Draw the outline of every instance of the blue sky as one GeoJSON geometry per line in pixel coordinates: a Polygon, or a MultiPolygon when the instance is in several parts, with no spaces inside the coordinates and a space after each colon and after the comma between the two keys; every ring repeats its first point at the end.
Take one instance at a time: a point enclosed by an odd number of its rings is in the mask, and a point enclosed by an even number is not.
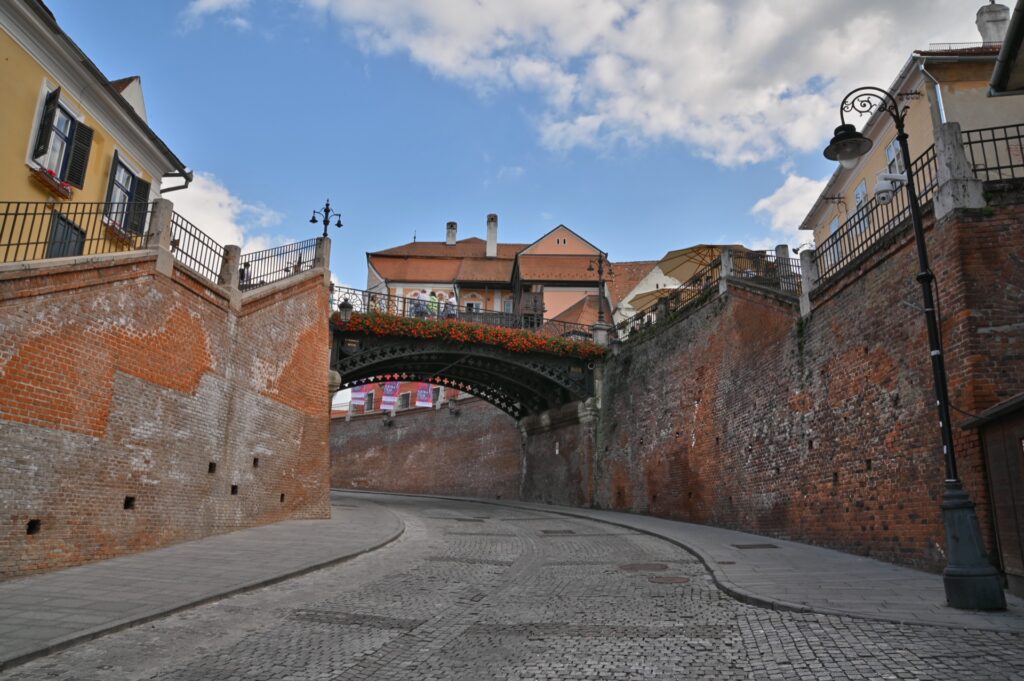
{"type": "Polygon", "coordinates": [[[667,250],[701,242],[740,242],[759,247],[803,240],[793,229],[833,168],[819,153],[836,123],[836,107],[844,92],[860,84],[888,84],[911,51],[933,41],[977,41],[973,17],[979,4],[953,0],[887,2],[710,0],[192,0],[147,2],[132,0],[46,0],[64,29],[110,78],[141,75],[151,126],[200,177],[193,189],[168,195],[181,212],[225,243],[241,242],[246,250],[315,236],[320,228],[307,222],[328,196],[346,224],[332,231],[335,278],[359,286],[365,283],[365,253],[418,239],[442,240],[446,221],[458,221],[460,237],[484,235],[485,214],[499,213],[499,240],[529,242],[562,222],[621,260],[657,259],[667,250]]]}

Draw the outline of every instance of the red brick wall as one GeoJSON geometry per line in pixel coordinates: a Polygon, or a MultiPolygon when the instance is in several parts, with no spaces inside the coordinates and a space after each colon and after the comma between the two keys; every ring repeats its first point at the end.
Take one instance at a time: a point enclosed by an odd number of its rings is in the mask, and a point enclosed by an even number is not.
{"type": "Polygon", "coordinates": [[[44,262],[28,270],[4,269],[0,279],[0,578],[75,564],[286,518],[327,516],[329,512],[327,465],[327,297],[321,276],[311,275],[292,286],[245,304],[239,313],[231,312],[222,293],[176,268],[173,279],[156,273],[154,254],[102,258],[88,265],[56,266],[44,262]],[[27,535],[27,523],[34,519],[41,521],[39,533],[27,535]],[[135,498],[134,509],[123,508],[127,495],[135,498]]]}
{"type": "Polygon", "coordinates": [[[353,417],[350,421],[333,419],[331,425],[331,485],[339,488],[499,498],[518,498],[520,480],[521,438],[513,418],[482,400],[470,398],[457,401],[459,414],[452,415],[446,406],[439,409],[416,409],[397,413],[388,427],[381,413],[353,417]]]}
{"type": "MultiPolygon", "coordinates": [[[[628,344],[605,365],[601,415],[596,427],[582,424],[572,438],[585,443],[594,431],[594,460],[588,465],[585,453],[554,467],[550,434],[526,439],[527,497],[576,504],[591,491],[593,505],[666,516],[791,538],[933,570],[944,565],[944,534],[939,509],[944,473],[917,270],[916,250],[907,230],[860,267],[815,296],[813,314],[802,322],[794,306],[737,286],[690,317],[641,342],[628,344]]],[[[1024,389],[1024,197],[1019,186],[994,191],[989,209],[952,216],[928,233],[929,250],[940,285],[944,342],[953,402],[959,409],[975,413],[1024,389]]],[[[960,474],[977,505],[982,528],[991,547],[992,533],[982,458],[976,434],[956,428],[960,474]]],[[[954,426],[967,418],[957,411],[954,426]]]]}

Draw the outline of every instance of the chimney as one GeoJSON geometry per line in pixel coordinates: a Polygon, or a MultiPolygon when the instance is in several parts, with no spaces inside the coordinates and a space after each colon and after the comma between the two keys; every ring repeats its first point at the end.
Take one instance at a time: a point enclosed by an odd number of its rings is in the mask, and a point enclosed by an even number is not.
{"type": "Polygon", "coordinates": [[[492,213],[487,215],[487,230],[486,253],[486,257],[491,258],[495,258],[497,254],[497,240],[498,218],[496,214],[492,213]]]}
{"type": "Polygon", "coordinates": [[[452,246],[456,244],[457,230],[457,222],[451,221],[447,223],[446,232],[446,245],[452,246]]]}
{"type": "Polygon", "coordinates": [[[1008,7],[991,0],[989,4],[981,7],[977,12],[976,25],[985,43],[1002,43],[1006,34],[1010,12],[1008,7]]]}

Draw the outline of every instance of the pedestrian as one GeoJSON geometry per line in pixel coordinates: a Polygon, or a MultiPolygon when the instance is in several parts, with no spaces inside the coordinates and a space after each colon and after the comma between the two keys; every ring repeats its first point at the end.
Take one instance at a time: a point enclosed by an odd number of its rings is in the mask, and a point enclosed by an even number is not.
{"type": "Polygon", "coordinates": [[[458,304],[455,293],[453,292],[449,294],[449,296],[446,305],[446,318],[455,319],[458,315],[458,304]]]}
{"type": "Polygon", "coordinates": [[[436,293],[432,291],[429,296],[428,306],[430,314],[430,316],[435,318],[438,317],[439,307],[439,301],[436,293]]]}

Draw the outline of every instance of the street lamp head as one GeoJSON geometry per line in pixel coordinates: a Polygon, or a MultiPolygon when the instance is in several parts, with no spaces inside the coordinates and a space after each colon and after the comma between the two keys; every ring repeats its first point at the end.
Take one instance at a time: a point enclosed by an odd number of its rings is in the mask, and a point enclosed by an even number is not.
{"type": "Polygon", "coordinates": [[[823,152],[825,157],[830,160],[837,161],[845,168],[849,169],[856,166],[858,159],[872,149],[872,141],[856,130],[853,125],[844,123],[836,128],[833,138],[823,152]]]}
{"type": "Polygon", "coordinates": [[[335,225],[336,228],[340,228],[344,226],[343,225],[339,217],[336,222],[335,225]]]}
{"type": "Polygon", "coordinates": [[[353,306],[346,297],[338,306],[339,313],[341,321],[347,324],[351,319],[353,311],[353,306]]]}
{"type": "Polygon", "coordinates": [[[318,222],[317,219],[315,211],[313,215],[310,219],[310,224],[315,224],[318,222]]]}

